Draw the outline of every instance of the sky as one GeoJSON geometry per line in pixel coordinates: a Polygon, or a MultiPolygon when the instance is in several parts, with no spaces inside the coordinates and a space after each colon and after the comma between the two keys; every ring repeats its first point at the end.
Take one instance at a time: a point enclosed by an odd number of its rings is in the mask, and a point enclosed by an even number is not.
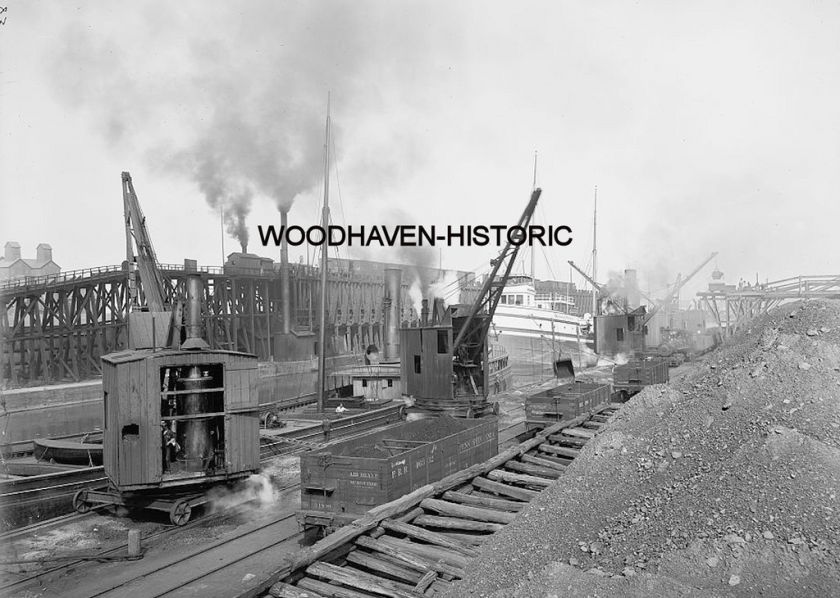
{"type": "MultiPolygon", "coordinates": [[[[835,223],[840,221],[840,35],[840,3],[815,1],[463,2],[323,1],[317,2],[59,2],[7,0],[0,32],[0,243],[16,240],[30,258],[39,242],[52,244],[55,261],[65,270],[120,263],[125,257],[120,172],[130,171],[160,262],[178,264],[188,257],[215,266],[248,235],[248,250],[278,259],[279,249],[259,247],[257,225],[279,224],[279,206],[289,209],[289,222],[307,226],[318,223],[324,185],[324,143],[328,93],[332,123],[330,198],[333,223],[341,225],[515,224],[529,199],[537,151],[537,183],[543,190],[534,223],[572,227],[572,245],[537,250],[535,265],[538,278],[569,279],[568,259],[591,270],[593,199],[598,188],[598,280],[629,268],[637,269],[643,290],[660,297],[678,274],[687,275],[715,250],[719,254],[681,293],[685,301],[704,286],[716,266],[729,282],[839,272],[835,223]]],[[[500,247],[415,250],[400,248],[339,249],[341,257],[443,262],[444,268],[485,271],[500,247]]],[[[291,249],[292,259],[308,259],[314,252],[291,249]]]]}

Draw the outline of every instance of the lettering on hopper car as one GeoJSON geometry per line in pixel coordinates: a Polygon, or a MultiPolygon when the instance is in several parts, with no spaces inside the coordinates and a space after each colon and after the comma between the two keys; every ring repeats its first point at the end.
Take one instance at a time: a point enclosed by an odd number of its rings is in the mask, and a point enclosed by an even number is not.
{"type": "Polygon", "coordinates": [[[365,478],[374,479],[378,478],[378,472],[362,471],[349,471],[349,478],[365,478]]]}
{"type": "Polygon", "coordinates": [[[358,487],[371,488],[375,488],[379,486],[376,481],[372,481],[355,479],[347,480],[350,486],[358,487]]]}
{"type": "Polygon", "coordinates": [[[481,437],[474,438],[460,444],[459,449],[462,450],[467,450],[481,446],[493,440],[494,436],[492,432],[487,432],[481,437]]]}

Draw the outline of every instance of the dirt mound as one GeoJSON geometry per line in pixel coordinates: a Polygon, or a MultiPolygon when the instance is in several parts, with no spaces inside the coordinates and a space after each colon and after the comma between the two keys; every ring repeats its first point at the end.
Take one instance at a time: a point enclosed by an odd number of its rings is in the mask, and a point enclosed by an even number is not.
{"type": "Polygon", "coordinates": [[[739,595],[794,596],[840,595],[840,305],[834,302],[812,301],[784,307],[760,318],[669,386],[650,387],[626,404],[602,434],[589,443],[563,476],[481,551],[468,578],[454,587],[450,595],[534,596],[538,595],[721,596],[739,595]]]}

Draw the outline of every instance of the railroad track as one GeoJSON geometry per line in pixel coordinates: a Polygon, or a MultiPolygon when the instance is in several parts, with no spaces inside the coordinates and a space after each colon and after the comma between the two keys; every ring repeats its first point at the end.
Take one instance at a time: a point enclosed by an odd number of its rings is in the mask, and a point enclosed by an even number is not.
{"type": "Polygon", "coordinates": [[[366,515],[285,561],[267,582],[239,594],[237,598],[252,598],[266,594],[278,598],[323,597],[380,597],[417,598],[445,591],[452,582],[464,577],[469,561],[477,555],[476,548],[514,519],[517,513],[562,475],[567,466],[621,405],[612,403],[600,407],[589,414],[550,426],[535,436],[485,462],[423,487],[393,502],[374,508],[366,515]]]}
{"type": "Polygon", "coordinates": [[[229,569],[281,544],[297,540],[303,536],[297,529],[294,512],[282,517],[204,546],[197,550],[165,563],[151,567],[136,574],[129,574],[106,587],[87,594],[86,598],[97,598],[103,596],[124,596],[135,595],[147,598],[158,598],[174,592],[207,577],[229,569]],[[289,525],[295,529],[295,533],[288,534],[289,525]]]}
{"type": "MultiPolygon", "coordinates": [[[[62,505],[69,506],[74,495],[79,489],[102,489],[109,483],[102,466],[98,466],[7,481],[0,484],[0,510],[10,513],[33,513],[60,508],[62,505]]],[[[401,420],[401,405],[394,405],[336,420],[330,424],[326,432],[323,424],[315,424],[297,429],[278,437],[273,441],[260,444],[260,461],[264,463],[277,455],[291,455],[306,449],[321,446],[330,441],[368,431],[401,420]]],[[[14,530],[0,535],[0,539],[6,539],[20,535],[14,530]]],[[[37,531],[40,523],[25,526],[31,531],[37,531]]],[[[49,522],[44,522],[44,526],[50,526],[49,522]]]]}
{"type": "MultiPolygon", "coordinates": [[[[372,429],[390,424],[399,413],[399,405],[360,415],[354,417],[352,422],[344,422],[330,430],[331,441],[344,440],[367,434],[372,429]]],[[[107,549],[81,559],[69,560],[27,576],[4,584],[0,582],[0,592],[9,592],[23,588],[47,576],[71,569],[91,560],[107,560],[124,554],[127,547],[127,543],[119,543],[107,549]]],[[[93,516],[93,512],[82,514],[71,514],[63,517],[34,524],[0,535],[0,539],[4,542],[53,527],[81,520],[93,516]]],[[[179,527],[164,527],[142,538],[146,546],[195,527],[211,525],[214,520],[203,516],[179,527]]],[[[325,446],[325,443],[312,443],[296,438],[291,444],[279,441],[276,444],[285,448],[280,452],[269,451],[260,458],[262,464],[279,455],[288,456],[305,451],[314,446],[325,446]]],[[[230,515],[234,510],[247,508],[248,502],[214,513],[214,519],[230,515]]],[[[280,493],[300,487],[299,482],[276,489],[280,493]]],[[[300,436],[314,439],[318,437],[313,431],[308,431],[300,436]]],[[[289,540],[291,536],[280,539],[277,543],[289,540]]],[[[275,523],[270,521],[266,526],[275,523]]]]}

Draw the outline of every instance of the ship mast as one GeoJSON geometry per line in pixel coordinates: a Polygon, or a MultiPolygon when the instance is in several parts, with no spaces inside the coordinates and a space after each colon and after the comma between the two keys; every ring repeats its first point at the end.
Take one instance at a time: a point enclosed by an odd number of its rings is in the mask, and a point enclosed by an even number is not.
{"type": "MultiPolygon", "coordinates": [[[[321,261],[321,287],[319,311],[319,340],[318,387],[317,391],[318,405],[318,411],[323,412],[325,408],[325,401],[326,337],[327,276],[328,262],[328,243],[324,242],[322,246],[321,261]]],[[[328,93],[325,142],[324,187],[324,198],[322,212],[322,226],[324,231],[328,230],[329,222],[329,204],[330,152],[330,97],[328,93]]]]}
{"type": "MultiPolygon", "coordinates": [[[[532,243],[530,254],[531,260],[530,267],[530,271],[531,283],[536,291],[535,278],[535,248],[532,243]]],[[[532,193],[537,187],[537,152],[535,149],[534,160],[533,182],[532,189],[532,193]]]]}
{"type": "MultiPolygon", "coordinates": [[[[597,186],[595,186],[594,195],[593,228],[593,237],[592,264],[593,272],[592,277],[593,281],[597,281],[597,186]]],[[[593,317],[598,315],[598,308],[597,289],[595,284],[593,284],[592,293],[593,309],[592,313],[593,317]]]]}

